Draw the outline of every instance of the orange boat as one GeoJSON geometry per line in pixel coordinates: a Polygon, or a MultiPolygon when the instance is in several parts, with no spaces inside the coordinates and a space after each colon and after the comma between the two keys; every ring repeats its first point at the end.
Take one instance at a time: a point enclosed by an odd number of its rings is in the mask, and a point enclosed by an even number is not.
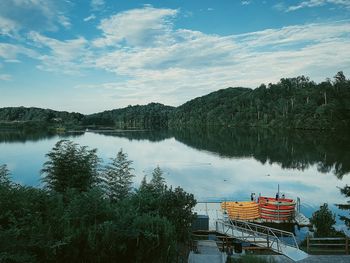
{"type": "Polygon", "coordinates": [[[293,199],[279,198],[278,199],[269,197],[259,197],[258,201],[261,218],[270,220],[281,221],[285,221],[293,219],[296,202],[293,199]]]}
{"type": "Polygon", "coordinates": [[[266,204],[259,204],[260,208],[263,208],[271,210],[279,210],[277,211],[284,210],[288,211],[292,210],[294,211],[295,206],[293,205],[274,205],[268,204],[264,203],[266,204]]]}
{"type": "Polygon", "coordinates": [[[260,208],[260,212],[262,213],[269,214],[275,214],[286,215],[290,215],[294,213],[294,210],[282,210],[282,211],[275,209],[276,210],[272,210],[264,208],[260,208]]]}
{"type": "Polygon", "coordinates": [[[248,220],[252,220],[256,219],[260,217],[258,204],[256,202],[246,201],[239,201],[241,202],[235,201],[227,201],[221,203],[221,207],[222,209],[227,211],[228,214],[231,219],[248,220]]]}
{"type": "Polygon", "coordinates": [[[258,199],[258,203],[260,203],[265,204],[265,203],[273,205],[294,205],[296,204],[294,200],[293,199],[279,198],[278,199],[270,197],[259,197],[258,199]]]}

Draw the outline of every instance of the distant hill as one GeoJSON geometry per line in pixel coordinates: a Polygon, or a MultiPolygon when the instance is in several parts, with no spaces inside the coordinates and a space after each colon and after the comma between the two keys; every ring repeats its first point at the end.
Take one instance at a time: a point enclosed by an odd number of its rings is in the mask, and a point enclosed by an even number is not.
{"type": "Polygon", "coordinates": [[[86,116],[83,122],[83,125],[91,125],[114,126],[121,129],[130,129],[128,128],[137,129],[152,129],[167,128],[170,113],[176,108],[158,103],[151,103],[147,105],[143,105],[129,106],[125,108],[106,111],[89,115],[86,116]]]}
{"type": "Polygon", "coordinates": [[[193,99],[176,108],[158,103],[151,103],[147,105],[130,106],[120,109],[116,109],[88,115],[56,111],[48,109],[17,107],[0,108],[0,127],[9,123],[24,122],[32,122],[48,126],[58,124],[65,127],[112,127],[122,129],[150,129],[173,128],[196,126],[246,126],[286,128],[317,129],[350,128],[350,81],[339,71],[335,76],[333,81],[329,80],[317,84],[306,77],[286,78],[282,79],[276,84],[262,85],[255,89],[238,87],[218,90],[207,95],[193,99]]]}
{"type": "Polygon", "coordinates": [[[236,97],[240,97],[246,94],[250,94],[253,90],[249,88],[231,88],[223,89],[216,91],[204,96],[193,99],[180,106],[176,108],[174,112],[172,113],[171,118],[169,125],[173,127],[179,126],[206,125],[217,125],[228,124],[227,120],[230,116],[232,114],[230,110],[235,106],[233,104],[236,99],[236,97]]]}
{"type": "Polygon", "coordinates": [[[220,90],[192,100],[176,108],[171,117],[169,124],[170,127],[188,126],[206,126],[210,125],[223,126],[247,126],[293,128],[310,129],[350,128],[350,81],[346,79],[341,71],[335,76],[334,81],[328,80],[318,84],[303,76],[295,78],[282,79],[276,84],[262,85],[256,89],[238,88],[231,88],[220,90]]]}
{"type": "Polygon", "coordinates": [[[32,107],[7,107],[3,108],[0,108],[0,127],[22,127],[26,128],[30,127],[37,128],[44,128],[48,126],[53,125],[69,127],[80,125],[84,118],[85,118],[83,114],[77,113],[71,113],[64,111],[57,111],[49,109],[45,109],[32,107]]]}

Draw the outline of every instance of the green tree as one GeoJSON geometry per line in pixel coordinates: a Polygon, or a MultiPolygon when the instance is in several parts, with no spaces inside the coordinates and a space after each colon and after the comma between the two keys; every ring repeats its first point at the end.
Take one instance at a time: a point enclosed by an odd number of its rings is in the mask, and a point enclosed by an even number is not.
{"type": "Polygon", "coordinates": [[[8,169],[6,164],[2,164],[4,165],[0,165],[0,185],[9,185],[10,183],[10,177],[9,179],[10,173],[8,169]]]}
{"type": "Polygon", "coordinates": [[[195,218],[195,216],[192,210],[197,203],[193,195],[184,191],[181,187],[177,187],[174,189],[170,188],[166,189],[161,199],[160,206],[159,210],[161,215],[167,218],[174,226],[176,230],[176,240],[183,242],[189,241],[191,230],[191,226],[195,218]]]}
{"type": "MultiPolygon", "coordinates": [[[[347,185],[340,189],[341,194],[348,198],[350,198],[350,186],[347,185]]],[[[350,214],[350,200],[348,200],[346,204],[339,204],[337,205],[340,209],[344,210],[349,211],[349,216],[350,214]]],[[[348,228],[349,230],[350,228],[350,217],[344,216],[340,216],[340,218],[345,224],[348,228]]]]}
{"type": "Polygon", "coordinates": [[[337,232],[334,227],[333,225],[336,223],[335,218],[335,214],[333,214],[329,208],[327,203],[324,203],[324,204],[320,206],[319,210],[318,210],[314,212],[310,221],[314,225],[316,229],[315,236],[318,237],[327,237],[334,236],[337,232]]]}
{"type": "Polygon", "coordinates": [[[129,196],[131,192],[132,186],[132,179],[136,176],[132,173],[133,169],[131,166],[133,162],[127,159],[127,154],[120,149],[116,157],[111,159],[111,163],[106,166],[103,172],[104,187],[107,194],[112,201],[116,201],[121,200],[129,196]]]}
{"type": "Polygon", "coordinates": [[[150,181],[150,185],[154,190],[159,191],[163,191],[165,188],[165,180],[163,176],[163,172],[158,165],[153,171],[152,173],[152,177],[150,181]]]}
{"type": "Polygon", "coordinates": [[[99,172],[99,166],[100,160],[96,154],[97,149],[90,150],[85,146],[81,146],[69,140],[62,140],[57,142],[51,151],[46,155],[49,160],[45,162],[41,172],[44,176],[43,181],[45,182],[48,189],[58,192],[64,192],[70,188],[74,188],[80,191],[86,191],[98,182],[99,172]]]}

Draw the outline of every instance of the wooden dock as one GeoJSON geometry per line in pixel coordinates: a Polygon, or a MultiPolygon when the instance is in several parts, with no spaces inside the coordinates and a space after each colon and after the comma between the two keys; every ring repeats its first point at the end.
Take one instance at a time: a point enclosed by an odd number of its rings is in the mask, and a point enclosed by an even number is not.
{"type": "Polygon", "coordinates": [[[301,227],[308,227],[312,226],[311,222],[310,221],[306,216],[301,213],[297,211],[295,213],[295,219],[294,219],[296,224],[301,227]]]}

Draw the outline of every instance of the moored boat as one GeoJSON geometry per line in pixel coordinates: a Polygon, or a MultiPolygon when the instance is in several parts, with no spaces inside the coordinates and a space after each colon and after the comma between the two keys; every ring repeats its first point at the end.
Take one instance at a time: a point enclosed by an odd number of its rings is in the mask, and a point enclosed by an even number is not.
{"type": "Polygon", "coordinates": [[[279,205],[263,204],[259,204],[259,207],[262,208],[268,209],[271,210],[294,210],[295,206],[293,205],[279,205]]]}
{"type": "Polygon", "coordinates": [[[258,200],[259,205],[260,203],[265,204],[265,203],[273,205],[294,205],[296,204],[294,200],[293,199],[281,198],[275,199],[277,198],[267,197],[259,197],[258,200]]]}
{"type": "Polygon", "coordinates": [[[290,220],[293,218],[296,204],[294,200],[293,199],[279,198],[278,199],[269,197],[259,197],[258,201],[261,218],[269,220],[278,221],[285,221],[290,220]]]}
{"type": "Polygon", "coordinates": [[[229,201],[231,202],[222,202],[221,204],[221,208],[226,210],[228,214],[231,219],[248,220],[253,220],[259,218],[260,218],[259,207],[257,203],[256,202],[246,201],[239,202],[237,201],[233,201],[235,202],[229,201]]]}

